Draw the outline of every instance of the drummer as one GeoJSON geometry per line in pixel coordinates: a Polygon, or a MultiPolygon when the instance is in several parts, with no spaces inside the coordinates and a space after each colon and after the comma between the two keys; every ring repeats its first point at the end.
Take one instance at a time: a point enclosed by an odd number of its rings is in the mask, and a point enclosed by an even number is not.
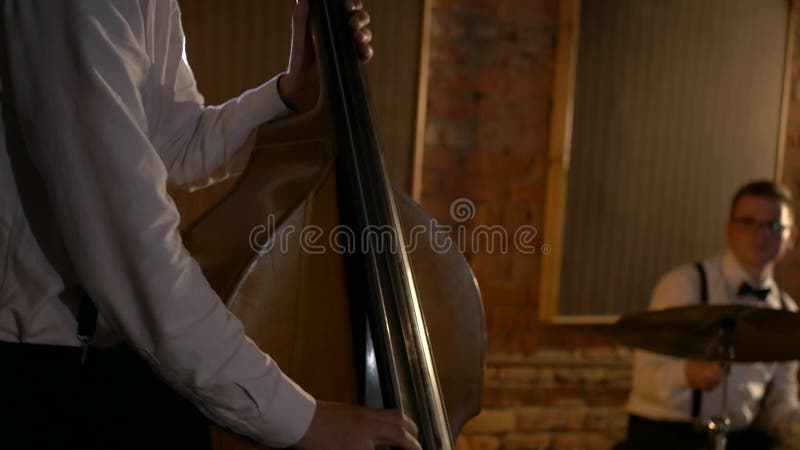
{"type": "MultiPolygon", "coordinates": [[[[794,243],[797,234],[791,198],[787,189],[770,181],[757,181],[744,185],[734,196],[725,229],[728,247],[726,251],[697,263],[689,263],[676,268],[664,275],[653,291],[650,308],[659,309],[699,304],[739,304],[795,311],[797,307],[790,297],[779,289],[773,277],[773,265],[794,243]]],[[[696,424],[722,414],[722,366],[717,362],[684,360],[637,350],[634,355],[632,389],[627,408],[630,414],[626,449],[710,449],[706,435],[696,424]]],[[[797,362],[733,364],[729,380],[728,403],[731,430],[727,449],[766,449],[787,442],[794,428],[800,428],[800,407],[798,403],[797,362]]]]}

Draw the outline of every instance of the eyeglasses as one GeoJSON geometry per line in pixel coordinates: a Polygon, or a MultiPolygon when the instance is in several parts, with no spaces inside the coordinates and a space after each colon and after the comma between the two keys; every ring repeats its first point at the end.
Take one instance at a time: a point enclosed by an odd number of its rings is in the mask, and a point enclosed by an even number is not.
{"type": "Polygon", "coordinates": [[[738,225],[743,229],[749,232],[755,232],[764,230],[774,234],[780,233],[787,229],[792,228],[792,225],[782,223],[778,220],[776,220],[765,222],[758,221],[757,219],[746,217],[740,218],[731,218],[730,221],[738,225]]]}

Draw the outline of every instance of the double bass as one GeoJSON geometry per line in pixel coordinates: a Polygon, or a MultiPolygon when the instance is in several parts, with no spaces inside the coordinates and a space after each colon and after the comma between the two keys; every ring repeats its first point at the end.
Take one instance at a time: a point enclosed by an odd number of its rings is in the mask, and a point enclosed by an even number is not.
{"type": "MultiPolygon", "coordinates": [[[[453,449],[456,436],[466,421],[480,410],[485,342],[483,311],[476,281],[464,257],[449,238],[443,238],[436,222],[408,197],[392,189],[381,155],[366,84],[340,0],[313,0],[310,7],[321,85],[319,101],[311,112],[260,128],[248,168],[229,192],[183,232],[184,243],[202,267],[208,281],[244,325],[247,335],[276,360],[281,370],[316,398],[404,411],[419,425],[419,440],[424,449],[453,449]]],[[[258,448],[248,440],[214,426],[211,439],[216,450],[258,448]]]]}

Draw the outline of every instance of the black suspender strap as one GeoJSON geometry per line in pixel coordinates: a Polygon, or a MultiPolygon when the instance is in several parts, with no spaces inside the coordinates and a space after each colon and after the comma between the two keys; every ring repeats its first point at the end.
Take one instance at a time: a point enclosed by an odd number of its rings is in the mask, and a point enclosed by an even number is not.
{"type": "Polygon", "coordinates": [[[708,304],[708,293],[707,280],[706,273],[703,266],[701,262],[695,262],[695,266],[699,274],[700,280],[700,296],[701,304],[705,305],[708,304]]]}
{"type": "Polygon", "coordinates": [[[87,293],[84,291],[78,313],[78,338],[81,343],[82,348],[81,365],[85,362],[88,352],[89,345],[94,337],[96,329],[98,314],[97,308],[87,293]]]}
{"type": "MultiPolygon", "coordinates": [[[[701,262],[695,262],[695,266],[698,272],[700,280],[700,303],[704,305],[708,304],[708,292],[706,272],[701,262]]],[[[691,412],[694,419],[698,419],[700,415],[702,402],[702,391],[693,388],[692,397],[692,408],[691,412]]]]}

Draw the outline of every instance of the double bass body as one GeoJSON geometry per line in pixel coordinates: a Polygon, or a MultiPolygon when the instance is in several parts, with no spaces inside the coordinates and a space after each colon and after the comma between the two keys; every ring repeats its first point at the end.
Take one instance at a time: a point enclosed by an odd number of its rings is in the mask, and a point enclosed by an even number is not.
{"type": "MultiPolygon", "coordinates": [[[[362,237],[363,230],[354,232],[353,214],[371,206],[352,204],[348,198],[375,194],[352,192],[354,173],[342,168],[342,114],[350,114],[348,122],[369,111],[341,111],[338,103],[347,92],[329,95],[331,76],[329,72],[339,62],[323,61],[323,96],[313,112],[261,128],[249,167],[226,197],[183,232],[186,246],[199,262],[212,286],[242,321],[248,335],[271,355],[285,373],[316,398],[352,403],[367,401],[377,381],[369,369],[374,360],[366,351],[373,341],[381,373],[382,404],[407,409],[420,426],[423,449],[449,448],[465,422],[480,410],[485,340],[483,310],[474,277],[458,248],[431,242],[434,235],[428,231],[409,236],[404,230],[430,230],[435,222],[407,197],[393,193],[388,206],[399,219],[398,232],[414,249],[398,259],[391,255],[384,268],[365,267],[385,255],[368,255],[359,263],[353,259],[375,248],[352,247],[349,239],[362,237]],[[433,388],[414,374],[424,373],[427,369],[415,366],[424,358],[413,339],[411,325],[401,325],[388,339],[365,340],[367,316],[374,336],[375,328],[392,327],[385,310],[377,315],[365,302],[377,300],[373,290],[389,291],[394,282],[370,280],[375,272],[385,272],[387,267],[409,273],[391,274],[403,280],[409,276],[424,319],[422,335],[429,339],[431,356],[435,362],[433,388]],[[428,430],[433,425],[425,408],[435,408],[435,397],[440,391],[446,431],[428,430]],[[402,358],[398,364],[412,372],[387,374],[386,365],[379,362],[388,358],[402,358]],[[386,391],[393,391],[398,404],[393,404],[386,391]],[[417,408],[417,403],[432,401],[434,405],[417,408]]],[[[215,449],[256,448],[246,440],[220,429],[213,429],[215,449]]],[[[335,41],[320,34],[336,32],[317,28],[315,37],[321,59],[343,57],[329,54],[336,51],[334,42],[329,50],[318,41],[335,41]]],[[[325,1],[315,2],[314,21],[336,20],[326,16],[325,1]]]]}

